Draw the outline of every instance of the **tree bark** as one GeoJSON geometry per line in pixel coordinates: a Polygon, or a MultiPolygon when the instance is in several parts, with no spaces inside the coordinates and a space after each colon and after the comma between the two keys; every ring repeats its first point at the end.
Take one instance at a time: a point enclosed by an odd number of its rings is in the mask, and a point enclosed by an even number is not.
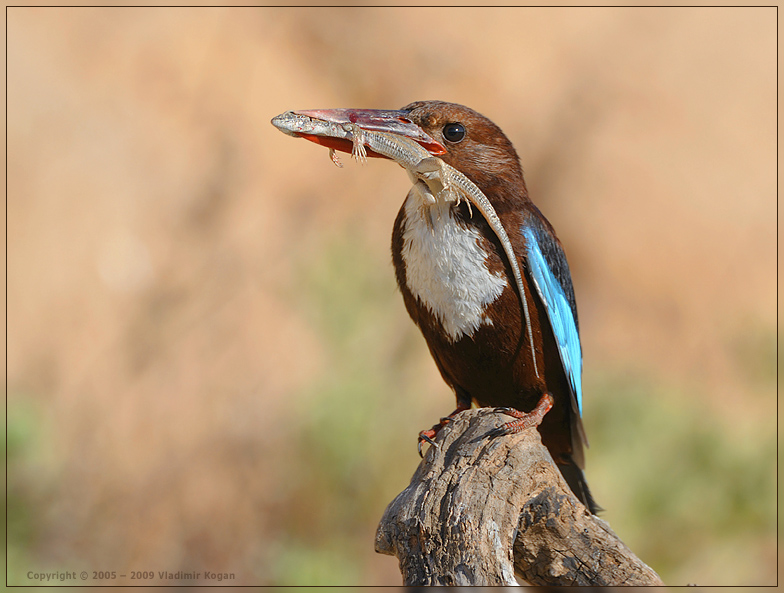
{"type": "Polygon", "coordinates": [[[375,546],[377,552],[397,556],[405,585],[516,585],[515,576],[533,585],[664,585],[657,574],[634,555],[618,538],[605,521],[589,513],[570,491],[534,427],[514,435],[492,438],[486,434],[508,420],[507,416],[487,408],[464,411],[440,431],[437,440],[439,447],[431,447],[416,471],[409,486],[389,504],[378,527],[375,546]]]}

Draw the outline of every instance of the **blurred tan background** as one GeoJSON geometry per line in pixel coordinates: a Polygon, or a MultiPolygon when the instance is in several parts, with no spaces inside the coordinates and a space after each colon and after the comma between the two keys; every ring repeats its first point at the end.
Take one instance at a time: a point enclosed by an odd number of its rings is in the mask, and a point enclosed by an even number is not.
{"type": "Polygon", "coordinates": [[[8,330],[9,584],[32,585],[28,570],[156,571],[152,581],[120,579],[103,584],[212,584],[157,579],[157,571],[210,571],[234,573],[228,584],[400,584],[396,560],[373,553],[374,530],[387,503],[406,485],[418,462],[415,436],[454,405],[396,291],[389,252],[392,223],[409,185],[399,166],[378,160],[337,170],[321,147],[281,135],[268,120],[287,109],[330,107],[396,108],[419,98],[461,102],[489,116],[508,134],[521,156],[532,197],[555,227],[567,250],[576,288],[583,345],[589,483],[616,533],[670,584],[769,585],[776,580],[776,9],[683,8],[421,9],[10,8],[7,13],[8,73],[8,330]]]}

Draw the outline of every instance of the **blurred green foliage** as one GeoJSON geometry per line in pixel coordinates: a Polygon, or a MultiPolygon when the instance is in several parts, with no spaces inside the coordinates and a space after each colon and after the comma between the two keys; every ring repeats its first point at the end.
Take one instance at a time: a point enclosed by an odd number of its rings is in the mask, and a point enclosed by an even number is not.
{"type": "Polygon", "coordinates": [[[20,571],[29,565],[29,561],[34,554],[34,546],[39,534],[39,524],[41,520],[41,509],[36,507],[40,493],[53,476],[41,463],[42,451],[47,441],[47,434],[42,416],[30,401],[14,393],[9,400],[8,408],[6,451],[8,482],[6,492],[7,514],[7,567],[6,582],[15,583],[26,582],[20,571]]]}
{"type": "MultiPolygon", "coordinates": [[[[591,444],[588,473],[590,483],[596,485],[598,501],[608,509],[603,516],[634,551],[667,579],[689,578],[681,570],[692,563],[700,550],[734,547],[740,542],[776,542],[776,429],[774,420],[763,430],[759,425],[749,428],[739,409],[739,423],[732,422],[700,404],[710,398],[693,397],[677,388],[658,384],[652,377],[608,373],[586,386],[586,391],[597,396],[587,408],[586,418],[591,444]]],[[[748,575],[748,584],[756,583],[753,573],[748,575]]],[[[765,559],[756,557],[760,570],[765,559]]]]}
{"type": "Polygon", "coordinates": [[[289,482],[281,485],[283,506],[273,512],[285,536],[278,543],[272,563],[276,570],[271,584],[358,585],[365,583],[361,558],[373,545],[373,532],[386,504],[402,489],[415,466],[417,424],[411,424],[410,400],[418,391],[406,369],[415,355],[427,356],[424,346],[413,325],[408,323],[396,290],[392,266],[378,267],[365,255],[361,241],[350,233],[340,236],[318,257],[303,265],[296,296],[313,326],[320,332],[327,346],[329,368],[301,397],[295,398],[299,428],[291,443],[292,471],[289,482]]]}

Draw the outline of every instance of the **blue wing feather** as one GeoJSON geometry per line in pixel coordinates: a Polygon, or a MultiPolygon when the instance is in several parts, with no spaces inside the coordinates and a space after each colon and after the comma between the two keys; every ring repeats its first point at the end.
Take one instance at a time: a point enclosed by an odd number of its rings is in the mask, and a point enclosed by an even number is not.
{"type": "Polygon", "coordinates": [[[582,355],[574,294],[566,258],[559,244],[537,219],[533,219],[523,227],[522,231],[525,238],[527,266],[539,295],[543,302],[557,343],[561,360],[572,391],[572,399],[581,417],[582,413],[582,391],[581,387],[582,355]]]}

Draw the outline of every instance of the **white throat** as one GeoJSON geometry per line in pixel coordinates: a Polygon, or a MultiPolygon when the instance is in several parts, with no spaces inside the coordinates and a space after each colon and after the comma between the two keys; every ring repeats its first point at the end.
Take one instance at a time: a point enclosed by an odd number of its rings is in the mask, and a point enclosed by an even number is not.
{"type": "Polygon", "coordinates": [[[491,273],[487,266],[487,253],[481,248],[479,231],[455,219],[452,210],[453,202],[436,198],[423,181],[417,181],[409,193],[404,204],[405,215],[402,256],[405,266],[407,287],[439,321],[449,339],[454,343],[465,336],[472,336],[481,325],[493,325],[486,313],[486,307],[500,296],[508,284],[502,273],[491,273]]]}

